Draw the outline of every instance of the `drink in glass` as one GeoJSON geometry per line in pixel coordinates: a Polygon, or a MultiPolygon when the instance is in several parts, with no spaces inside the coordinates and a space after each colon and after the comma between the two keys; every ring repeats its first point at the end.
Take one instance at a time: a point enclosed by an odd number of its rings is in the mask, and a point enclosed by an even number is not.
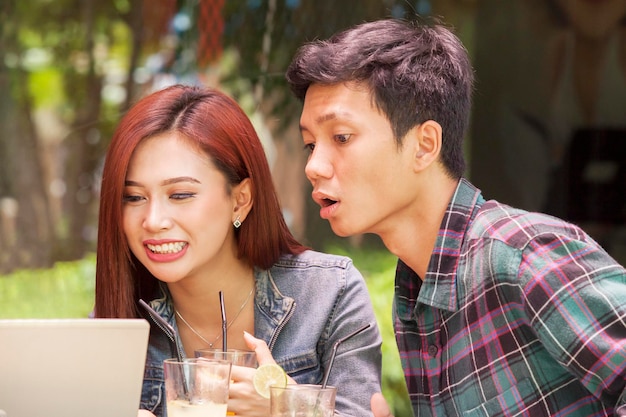
{"type": "Polygon", "coordinates": [[[226,416],[227,404],[216,404],[211,402],[196,404],[191,404],[186,400],[173,400],[167,402],[166,407],[167,407],[168,417],[219,417],[226,416]]]}
{"type": "Polygon", "coordinates": [[[231,363],[227,361],[215,360],[200,358],[189,358],[181,361],[177,359],[168,359],[164,361],[167,417],[225,417],[227,413],[227,406],[231,367],[231,363]]]}
{"type": "Polygon", "coordinates": [[[321,385],[299,384],[289,384],[285,387],[270,387],[270,417],[333,417],[335,408],[336,388],[328,386],[323,389],[321,385]]]}

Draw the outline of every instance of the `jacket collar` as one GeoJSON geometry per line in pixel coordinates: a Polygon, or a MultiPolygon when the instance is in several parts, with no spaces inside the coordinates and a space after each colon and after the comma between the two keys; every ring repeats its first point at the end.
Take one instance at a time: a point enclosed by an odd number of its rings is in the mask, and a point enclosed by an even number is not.
{"type": "Polygon", "coordinates": [[[255,269],[255,275],[257,287],[255,301],[255,333],[258,338],[262,338],[268,345],[271,349],[276,339],[278,334],[284,325],[291,316],[295,307],[295,302],[293,298],[283,295],[278,289],[271,275],[270,270],[265,270],[255,269]]]}

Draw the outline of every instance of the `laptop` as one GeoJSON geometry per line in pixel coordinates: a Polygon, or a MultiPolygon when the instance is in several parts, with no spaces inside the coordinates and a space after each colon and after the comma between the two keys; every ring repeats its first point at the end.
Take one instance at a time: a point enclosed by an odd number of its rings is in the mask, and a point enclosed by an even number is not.
{"type": "Polygon", "coordinates": [[[149,332],[149,323],[142,319],[15,319],[0,321],[0,417],[86,417],[136,417],[139,407],[149,332]]]}

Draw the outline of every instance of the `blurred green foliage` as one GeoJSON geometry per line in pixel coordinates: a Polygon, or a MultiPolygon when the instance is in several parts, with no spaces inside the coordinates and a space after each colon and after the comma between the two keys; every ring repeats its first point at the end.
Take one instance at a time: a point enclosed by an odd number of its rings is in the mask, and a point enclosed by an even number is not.
{"type": "MultiPolygon", "coordinates": [[[[95,262],[95,255],[91,254],[82,260],[70,262],[57,262],[52,269],[22,270],[0,277],[0,318],[77,318],[86,317],[92,309],[94,300],[95,262]]],[[[361,271],[366,280],[383,340],[383,393],[396,416],[407,416],[412,414],[401,367],[393,330],[391,315],[396,258],[384,250],[379,250],[330,247],[327,252],[342,254],[352,258],[356,267],[361,271]]]]}
{"type": "Polygon", "coordinates": [[[81,260],[70,262],[57,262],[51,269],[23,270],[16,271],[8,275],[0,276],[0,318],[86,318],[93,308],[94,298],[95,272],[95,255],[91,255],[81,260]]]}

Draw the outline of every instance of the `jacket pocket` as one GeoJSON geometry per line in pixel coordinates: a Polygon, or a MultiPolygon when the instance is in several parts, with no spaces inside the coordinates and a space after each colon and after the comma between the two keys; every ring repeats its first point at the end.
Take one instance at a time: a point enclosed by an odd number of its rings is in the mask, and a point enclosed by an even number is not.
{"type": "Polygon", "coordinates": [[[291,357],[277,359],[277,363],[284,369],[287,374],[300,384],[320,384],[323,375],[318,357],[316,351],[312,351],[306,353],[291,357]]]}
{"type": "Polygon", "coordinates": [[[140,404],[140,408],[148,410],[152,412],[156,415],[160,415],[164,393],[164,385],[163,370],[157,367],[151,367],[147,366],[145,370],[140,404]]]}

